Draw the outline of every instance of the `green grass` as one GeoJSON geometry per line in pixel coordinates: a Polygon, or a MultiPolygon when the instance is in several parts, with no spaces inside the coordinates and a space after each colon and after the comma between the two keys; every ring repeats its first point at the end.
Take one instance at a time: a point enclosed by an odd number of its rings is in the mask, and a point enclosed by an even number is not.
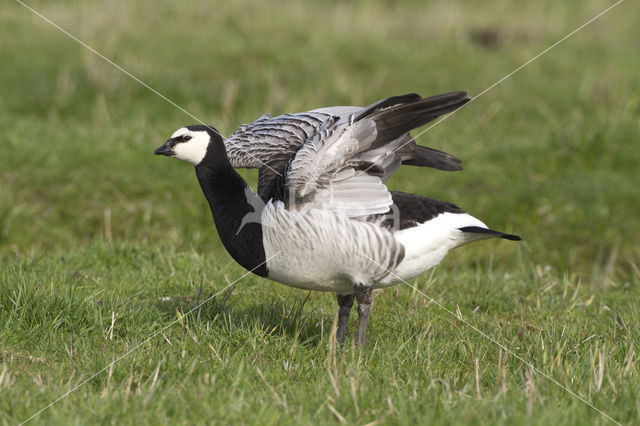
{"type": "MultiPolygon", "coordinates": [[[[188,315],[184,315],[245,273],[223,250],[190,165],[152,157],[152,153],[175,129],[193,120],[18,5],[10,1],[0,4],[0,145],[0,422],[15,425],[87,379],[86,383],[33,419],[34,424],[244,423],[249,424],[347,423],[516,424],[611,424],[606,418],[474,330],[473,325],[623,424],[640,424],[640,331],[640,186],[638,182],[640,111],[639,9],[629,0],[420,137],[418,142],[459,155],[466,170],[453,174],[405,167],[392,178],[389,187],[455,202],[496,229],[520,234],[525,242],[487,241],[455,250],[436,270],[410,282],[453,313],[444,310],[404,284],[376,293],[366,350],[336,350],[331,338],[337,309],[333,294],[307,293],[249,275],[188,315]],[[91,377],[117,359],[113,367],[91,377]]],[[[71,1],[28,3],[184,108],[226,133],[268,111],[274,114],[341,104],[364,104],[406,91],[428,95],[458,89],[478,93],[611,4],[607,1],[518,3],[496,0],[485,2],[275,2],[179,3],[71,1]],[[484,43],[478,33],[498,31],[497,43],[484,43]]],[[[255,186],[255,172],[242,173],[255,186]]]]}

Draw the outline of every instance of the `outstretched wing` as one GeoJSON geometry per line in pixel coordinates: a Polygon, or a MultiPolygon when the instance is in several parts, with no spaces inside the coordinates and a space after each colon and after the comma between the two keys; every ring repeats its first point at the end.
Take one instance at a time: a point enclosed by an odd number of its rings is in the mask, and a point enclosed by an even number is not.
{"type": "Polygon", "coordinates": [[[354,123],[348,118],[333,117],[317,130],[301,148],[288,165],[284,178],[284,196],[290,203],[295,202],[296,208],[305,207],[314,207],[341,212],[352,217],[357,217],[386,212],[393,201],[378,172],[366,168],[366,164],[357,159],[358,154],[364,151],[374,143],[377,135],[374,123],[365,119],[354,123]]]}
{"type": "MultiPolygon", "coordinates": [[[[407,95],[386,99],[347,116],[334,116],[324,122],[307,140],[288,164],[282,187],[286,199],[297,202],[296,207],[309,206],[338,211],[352,217],[359,217],[388,212],[393,200],[384,183],[403,161],[416,162],[416,149],[415,142],[407,132],[460,107],[469,100],[465,92],[454,92],[429,98],[421,98],[417,95],[407,95]]],[[[458,160],[439,151],[424,149],[433,164],[443,163],[448,165],[458,160]]]]}
{"type": "MultiPolygon", "coordinates": [[[[424,101],[417,93],[386,98],[366,107],[348,106],[337,106],[317,109],[300,113],[280,115],[272,118],[267,114],[249,124],[243,124],[230,136],[225,141],[230,162],[234,167],[249,168],[260,168],[265,164],[269,164],[276,170],[287,164],[309,138],[332,117],[346,118],[354,114],[353,120],[357,121],[370,116],[377,116],[384,111],[391,111],[386,115],[380,115],[380,120],[386,120],[392,133],[403,138],[404,148],[397,154],[401,156],[402,164],[431,167],[443,170],[460,170],[460,161],[451,155],[433,149],[420,146],[408,135],[408,129],[401,133],[402,128],[392,125],[394,114],[390,112],[400,106],[424,101]]],[[[405,127],[415,125],[411,120],[404,120],[405,127]]]]}

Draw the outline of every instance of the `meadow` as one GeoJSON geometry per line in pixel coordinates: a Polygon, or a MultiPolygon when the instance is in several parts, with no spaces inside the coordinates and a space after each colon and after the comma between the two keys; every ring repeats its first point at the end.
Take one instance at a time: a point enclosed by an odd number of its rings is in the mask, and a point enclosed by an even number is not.
{"type": "MultiPolygon", "coordinates": [[[[304,292],[246,274],[223,249],[191,166],[151,155],[175,129],[197,121],[88,50],[18,3],[12,0],[0,3],[0,418],[1,424],[159,424],[541,424],[640,424],[640,187],[638,180],[640,118],[640,9],[627,0],[419,137],[417,143],[449,152],[463,160],[464,171],[455,173],[404,167],[391,178],[388,187],[454,202],[492,227],[522,236],[523,243],[491,240],[455,249],[436,269],[409,282],[376,293],[369,324],[368,345],[362,352],[351,347],[356,317],[351,320],[347,345],[341,350],[332,340],[338,308],[333,294],[304,292]]],[[[363,105],[391,95],[416,92],[425,96],[459,89],[476,95],[612,4],[603,0],[578,2],[421,1],[189,2],[40,0],[26,3],[199,119],[215,126],[224,135],[268,112],[274,115],[332,105],[363,105]]],[[[256,171],[241,171],[255,189],[256,171]]]]}

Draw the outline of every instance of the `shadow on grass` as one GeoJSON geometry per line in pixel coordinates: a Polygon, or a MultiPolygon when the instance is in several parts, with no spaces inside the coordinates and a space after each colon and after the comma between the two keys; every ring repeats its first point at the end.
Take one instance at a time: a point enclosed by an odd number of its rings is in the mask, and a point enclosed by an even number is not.
{"type": "Polygon", "coordinates": [[[302,345],[309,345],[316,346],[321,343],[323,334],[322,324],[332,324],[333,318],[322,315],[315,309],[305,312],[304,308],[312,292],[307,292],[303,295],[286,299],[272,300],[240,307],[238,302],[242,296],[233,295],[236,286],[233,286],[217,296],[214,291],[207,295],[202,295],[202,287],[195,287],[195,296],[162,297],[153,302],[157,310],[165,315],[168,320],[180,319],[188,315],[187,322],[196,324],[209,323],[217,323],[220,327],[229,331],[240,328],[254,330],[258,334],[264,336],[280,335],[295,339],[302,345]]]}

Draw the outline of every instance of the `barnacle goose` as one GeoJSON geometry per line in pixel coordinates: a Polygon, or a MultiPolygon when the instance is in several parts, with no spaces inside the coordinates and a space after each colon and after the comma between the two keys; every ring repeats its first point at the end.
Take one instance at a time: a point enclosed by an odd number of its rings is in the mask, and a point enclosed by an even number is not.
{"type": "Polygon", "coordinates": [[[343,344],[349,315],[355,298],[358,303],[359,320],[355,346],[364,346],[373,289],[390,286],[418,275],[437,265],[449,250],[471,242],[493,237],[520,240],[518,236],[495,231],[451,203],[387,189],[384,182],[402,164],[424,165],[446,170],[459,170],[459,160],[445,153],[417,146],[409,135],[409,131],[461,106],[469,99],[465,92],[455,92],[426,98],[413,94],[388,98],[364,108],[336,107],[268,119],[263,117],[250,125],[243,125],[226,142],[214,128],[202,124],[179,128],[155,153],[184,160],[194,165],[198,180],[211,209],[220,239],[231,256],[242,266],[260,276],[303,289],[336,292],[339,306],[337,340],[343,344]],[[257,197],[233,167],[261,167],[257,197]]]}

